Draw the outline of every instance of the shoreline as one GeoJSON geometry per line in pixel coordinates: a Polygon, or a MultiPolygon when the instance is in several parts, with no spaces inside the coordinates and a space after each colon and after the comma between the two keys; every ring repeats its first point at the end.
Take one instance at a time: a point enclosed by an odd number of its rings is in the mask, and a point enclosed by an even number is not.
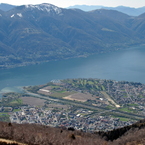
{"type": "Polygon", "coordinates": [[[100,54],[111,53],[122,50],[127,50],[131,48],[135,48],[143,46],[145,46],[145,44],[138,44],[140,45],[135,45],[127,47],[123,47],[123,48],[121,47],[115,48],[112,50],[106,50],[108,51],[103,50],[100,52],[92,53],[88,53],[75,56],[71,57],[67,57],[62,59],[55,59],[43,61],[28,62],[24,62],[20,64],[10,64],[10,65],[8,64],[4,65],[0,65],[0,70],[9,69],[20,67],[28,66],[32,65],[36,65],[43,64],[43,63],[57,61],[70,59],[77,58],[86,58],[92,55],[100,54]]]}

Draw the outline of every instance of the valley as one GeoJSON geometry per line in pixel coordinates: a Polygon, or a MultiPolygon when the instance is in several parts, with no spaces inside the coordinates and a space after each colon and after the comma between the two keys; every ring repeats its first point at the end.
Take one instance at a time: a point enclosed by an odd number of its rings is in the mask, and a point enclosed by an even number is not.
{"type": "Polygon", "coordinates": [[[142,145],[145,141],[144,137],[145,119],[145,79],[144,75],[145,69],[145,30],[145,18],[144,7],[136,9],[134,8],[121,7],[111,8],[107,7],[90,11],[83,11],[79,9],[69,9],[58,7],[49,3],[23,5],[19,6],[6,4],[1,3],[0,6],[0,98],[0,144],[4,142],[15,144],[64,144],[76,144],[80,145],[91,144],[108,145],[127,144],[142,145]]]}

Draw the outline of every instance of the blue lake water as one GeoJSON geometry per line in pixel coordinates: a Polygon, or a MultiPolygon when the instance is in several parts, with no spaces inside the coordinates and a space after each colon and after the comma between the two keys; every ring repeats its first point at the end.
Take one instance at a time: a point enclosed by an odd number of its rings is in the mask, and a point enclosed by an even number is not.
{"type": "Polygon", "coordinates": [[[0,93],[13,91],[17,91],[17,92],[21,91],[20,86],[37,85],[46,83],[52,80],[71,78],[92,78],[109,79],[121,81],[131,81],[145,83],[145,46],[142,46],[138,47],[130,48],[126,50],[119,50],[119,51],[102,54],[98,54],[94,55],[84,58],[75,58],[66,60],[56,61],[44,63],[37,65],[33,65],[21,67],[14,68],[10,69],[0,70],[0,93]]]}

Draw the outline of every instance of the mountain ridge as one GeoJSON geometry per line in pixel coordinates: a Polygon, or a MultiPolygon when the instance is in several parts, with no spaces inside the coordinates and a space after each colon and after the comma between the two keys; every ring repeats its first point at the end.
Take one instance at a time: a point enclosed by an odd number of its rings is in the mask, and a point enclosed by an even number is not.
{"type": "Polygon", "coordinates": [[[112,10],[116,10],[123,13],[127,14],[131,16],[138,16],[145,12],[145,6],[143,7],[136,8],[124,6],[110,7],[105,6],[91,5],[76,5],[68,7],[68,9],[74,9],[75,8],[80,9],[84,11],[90,11],[98,9],[105,9],[112,10]]]}
{"type": "MultiPolygon", "coordinates": [[[[117,11],[125,13],[131,16],[138,16],[145,12],[145,6],[143,7],[136,8],[132,7],[124,6],[110,7],[98,5],[73,5],[75,6],[70,6],[66,8],[69,9],[79,9],[85,11],[90,11],[98,9],[104,9],[113,10],[117,10],[117,11]]],[[[16,7],[17,7],[17,6],[5,3],[0,3],[0,9],[4,11],[8,11],[16,7]]],[[[26,6],[30,5],[29,6],[31,5],[32,7],[32,4],[29,4],[26,6]]],[[[46,4],[45,2],[44,4],[46,4]]]]}
{"type": "Polygon", "coordinates": [[[0,10],[7,11],[12,9],[16,6],[14,5],[13,5],[5,3],[0,3],[0,10]]]}

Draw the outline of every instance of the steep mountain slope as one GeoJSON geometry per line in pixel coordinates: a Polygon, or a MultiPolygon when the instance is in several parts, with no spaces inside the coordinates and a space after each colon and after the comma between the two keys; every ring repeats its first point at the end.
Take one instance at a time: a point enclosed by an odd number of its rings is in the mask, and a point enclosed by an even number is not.
{"type": "Polygon", "coordinates": [[[139,16],[134,18],[132,21],[132,28],[134,31],[139,33],[140,40],[141,38],[143,40],[145,37],[145,13],[143,13],[143,14],[139,16]]]}
{"type": "MultiPolygon", "coordinates": [[[[131,17],[123,13],[117,12],[119,11],[111,10],[100,9],[100,10],[91,11],[90,13],[92,14],[99,19],[100,22],[103,27],[102,30],[105,31],[114,33],[116,33],[114,32],[119,33],[113,38],[114,42],[117,41],[122,41],[123,39],[128,40],[126,39],[131,39],[136,36],[135,35],[134,33],[130,28],[129,26],[128,28],[129,23],[127,22],[129,21],[131,17]],[[120,38],[121,37],[123,38],[120,38]]],[[[104,34],[103,37],[105,36],[104,34]]]]}
{"type": "Polygon", "coordinates": [[[131,26],[132,26],[132,17],[122,13],[116,11],[110,10],[98,10],[89,12],[85,12],[77,9],[70,10],[57,7],[53,5],[44,3],[39,5],[25,5],[16,7],[11,10],[6,12],[0,11],[0,34],[1,42],[0,49],[2,56],[7,56],[7,60],[5,60],[1,57],[5,63],[1,63],[1,67],[4,67],[6,65],[24,65],[30,63],[35,63],[39,62],[59,59],[63,59],[72,57],[76,57],[80,55],[86,55],[96,53],[112,51],[116,49],[140,43],[138,31],[134,31],[131,26]]]}

